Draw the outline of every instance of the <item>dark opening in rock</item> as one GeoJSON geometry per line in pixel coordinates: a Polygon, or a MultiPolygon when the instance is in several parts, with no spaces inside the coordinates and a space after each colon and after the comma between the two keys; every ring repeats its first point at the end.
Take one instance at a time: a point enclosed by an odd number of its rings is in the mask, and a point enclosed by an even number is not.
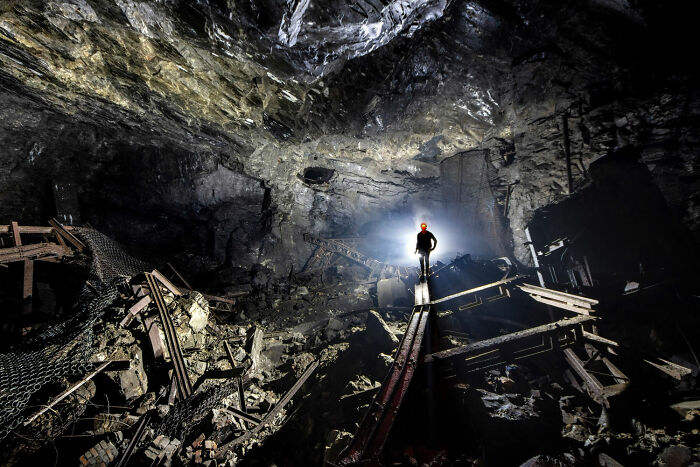
{"type": "Polygon", "coordinates": [[[304,171],[303,177],[305,182],[311,184],[320,184],[324,183],[329,182],[332,177],[335,171],[332,169],[317,167],[307,167],[304,171]]]}

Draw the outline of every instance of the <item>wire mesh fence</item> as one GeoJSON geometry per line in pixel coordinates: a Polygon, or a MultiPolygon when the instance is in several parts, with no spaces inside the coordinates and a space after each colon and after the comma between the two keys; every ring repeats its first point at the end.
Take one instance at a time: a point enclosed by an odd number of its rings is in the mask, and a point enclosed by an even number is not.
{"type": "Polygon", "coordinates": [[[0,440],[5,438],[22,424],[28,415],[29,403],[33,395],[49,384],[56,383],[67,377],[83,376],[94,368],[95,364],[89,361],[95,352],[96,344],[94,329],[96,323],[120,297],[120,289],[126,287],[131,277],[149,269],[148,265],[129,255],[115,242],[94,229],[76,227],[73,231],[86,244],[91,255],[89,280],[94,289],[85,286],[80,293],[69,317],[63,321],[43,328],[6,353],[0,354],[0,440]]]}

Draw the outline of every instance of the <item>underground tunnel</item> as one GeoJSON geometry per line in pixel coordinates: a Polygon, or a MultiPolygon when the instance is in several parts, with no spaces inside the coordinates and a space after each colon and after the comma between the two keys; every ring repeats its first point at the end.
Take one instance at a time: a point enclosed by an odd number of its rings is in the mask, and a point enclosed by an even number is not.
{"type": "Polygon", "coordinates": [[[7,0],[0,2],[0,453],[1,465],[216,466],[700,466],[700,294],[698,266],[700,231],[700,91],[693,53],[699,8],[691,2],[660,0],[244,0],[7,0]]]}

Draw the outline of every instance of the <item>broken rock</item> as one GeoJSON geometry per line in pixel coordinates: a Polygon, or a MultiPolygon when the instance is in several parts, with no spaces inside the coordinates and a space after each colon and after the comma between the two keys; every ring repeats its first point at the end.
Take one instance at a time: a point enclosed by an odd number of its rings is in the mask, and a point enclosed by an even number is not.
{"type": "Polygon", "coordinates": [[[685,446],[676,445],[668,447],[659,455],[656,461],[656,465],[663,467],[685,467],[689,465],[691,458],[691,450],[685,446]]]}
{"type": "Polygon", "coordinates": [[[368,314],[366,322],[366,336],[369,344],[377,348],[380,352],[389,354],[392,353],[399,342],[398,338],[394,335],[377,311],[371,310],[368,314]]]}
{"type": "Polygon", "coordinates": [[[262,329],[256,326],[249,335],[247,346],[249,355],[252,361],[252,369],[259,369],[261,365],[261,352],[263,348],[264,342],[264,333],[262,329]]]}
{"type": "Polygon", "coordinates": [[[198,292],[191,292],[183,304],[184,308],[189,316],[189,320],[188,324],[194,333],[202,332],[206,328],[209,317],[209,307],[205,298],[198,292]]]}

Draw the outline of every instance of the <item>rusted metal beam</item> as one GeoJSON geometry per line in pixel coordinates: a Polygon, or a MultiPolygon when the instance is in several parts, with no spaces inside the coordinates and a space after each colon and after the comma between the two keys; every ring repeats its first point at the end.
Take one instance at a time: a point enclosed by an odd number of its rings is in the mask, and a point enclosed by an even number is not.
{"type": "Polygon", "coordinates": [[[240,410],[247,413],[247,409],[246,405],[244,388],[243,383],[242,377],[238,377],[237,380],[237,387],[239,399],[239,404],[240,410]]]}
{"type": "Polygon", "coordinates": [[[527,277],[528,276],[522,275],[518,275],[513,277],[505,279],[495,282],[477,287],[460,292],[438,299],[432,300],[430,304],[434,305],[458,298],[467,295],[472,294],[495,287],[510,283],[527,277]]]}
{"type": "Polygon", "coordinates": [[[528,338],[563,332],[580,326],[585,323],[596,319],[590,316],[581,315],[573,318],[566,319],[520,331],[477,342],[467,345],[433,353],[426,356],[424,360],[427,362],[465,356],[471,354],[480,353],[484,353],[515,342],[528,338]]]}
{"type": "Polygon", "coordinates": [[[132,454],[135,448],[138,444],[143,436],[151,416],[149,412],[145,413],[139,422],[139,423],[133,436],[126,449],[123,451],[121,456],[115,467],[126,467],[129,463],[132,454]]]}
{"type": "Polygon", "coordinates": [[[313,373],[319,365],[318,359],[310,364],[302,375],[295,384],[266,416],[252,429],[240,436],[218,448],[215,452],[215,458],[220,459],[228,451],[237,445],[249,439],[273,421],[280,412],[293,397],[313,373]]]}
{"type": "Polygon", "coordinates": [[[184,362],[181,351],[176,331],[169,314],[158,283],[152,274],[146,273],[145,275],[150,289],[153,300],[156,304],[165,336],[168,349],[178,382],[178,392],[180,400],[184,400],[191,395],[193,391],[184,362]]]}
{"type": "Polygon", "coordinates": [[[24,423],[25,426],[29,425],[39,417],[45,413],[58,403],[63,400],[86,383],[112,363],[111,361],[105,361],[94,370],[82,379],[61,393],[53,400],[40,410],[28,418],[24,423]]]}
{"type": "Polygon", "coordinates": [[[418,356],[422,346],[423,338],[430,310],[428,305],[416,307],[410,319],[405,333],[395,355],[395,360],[389,373],[375,397],[352,440],[351,444],[342,452],[337,463],[341,465],[347,465],[378,456],[381,451],[390,431],[392,425],[418,362],[418,356]]]}
{"type": "Polygon", "coordinates": [[[366,459],[375,459],[380,455],[397,415],[400,406],[411,382],[413,375],[418,364],[418,358],[422,348],[422,339],[428,320],[429,310],[424,308],[421,314],[421,320],[411,348],[411,354],[398,382],[397,388],[393,392],[392,396],[389,403],[379,424],[377,424],[375,433],[368,444],[363,456],[366,459]]]}

